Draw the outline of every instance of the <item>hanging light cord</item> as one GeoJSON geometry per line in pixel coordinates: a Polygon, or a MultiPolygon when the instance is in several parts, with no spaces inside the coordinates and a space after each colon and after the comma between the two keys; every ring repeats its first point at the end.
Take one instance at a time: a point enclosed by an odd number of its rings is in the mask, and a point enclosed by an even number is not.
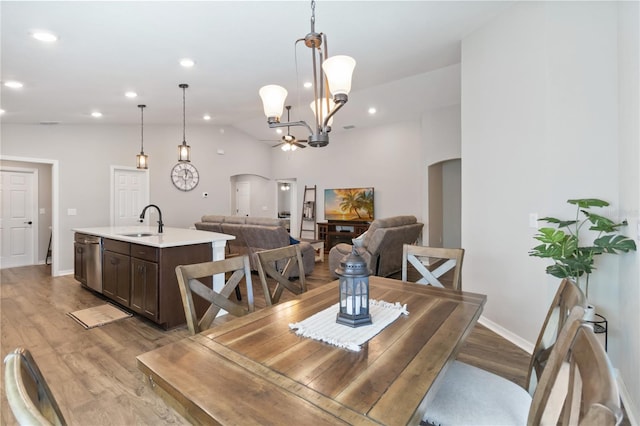
{"type": "Polygon", "coordinates": [[[140,106],[141,114],[141,154],[144,153],[143,141],[144,139],[144,123],[143,114],[144,106],[140,106]]]}
{"type": "Polygon", "coordinates": [[[186,89],[187,88],[183,87],[183,144],[186,144],[186,140],[185,131],[186,124],[185,105],[185,93],[186,89]]]}

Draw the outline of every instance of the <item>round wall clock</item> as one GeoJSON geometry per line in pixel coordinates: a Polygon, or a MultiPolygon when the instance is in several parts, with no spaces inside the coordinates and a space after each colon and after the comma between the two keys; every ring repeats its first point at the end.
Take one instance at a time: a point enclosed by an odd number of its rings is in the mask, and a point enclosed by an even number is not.
{"type": "Polygon", "coordinates": [[[177,189],[184,191],[189,191],[194,189],[197,185],[199,181],[199,174],[196,168],[191,163],[180,162],[173,167],[171,173],[171,178],[174,185],[177,189]]]}

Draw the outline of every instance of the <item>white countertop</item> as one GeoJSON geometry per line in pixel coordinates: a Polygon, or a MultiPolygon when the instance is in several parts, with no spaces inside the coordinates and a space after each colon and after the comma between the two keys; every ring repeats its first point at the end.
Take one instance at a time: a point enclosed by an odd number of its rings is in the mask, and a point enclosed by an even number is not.
{"type": "Polygon", "coordinates": [[[164,227],[162,235],[157,233],[157,226],[143,226],[109,227],[74,228],[73,231],[101,237],[144,245],[162,248],[167,247],[184,246],[205,243],[212,243],[236,239],[235,236],[221,233],[180,228],[164,227]],[[135,233],[150,233],[150,236],[129,236],[123,234],[133,234],[135,233]]]}

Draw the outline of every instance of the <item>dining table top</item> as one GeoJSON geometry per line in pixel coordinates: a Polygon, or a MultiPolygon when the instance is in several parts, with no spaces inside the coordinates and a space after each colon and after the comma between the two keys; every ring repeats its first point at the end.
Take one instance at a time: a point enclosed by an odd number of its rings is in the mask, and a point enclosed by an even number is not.
{"type": "Polygon", "coordinates": [[[191,422],[203,424],[378,424],[393,425],[418,424],[444,373],[478,320],[487,296],[372,276],[369,280],[370,298],[405,305],[410,314],[402,315],[363,345],[359,353],[297,335],[289,326],[331,306],[338,302],[338,280],[317,288],[293,299],[229,321],[198,334],[137,356],[138,366],[161,396],[191,422]]]}

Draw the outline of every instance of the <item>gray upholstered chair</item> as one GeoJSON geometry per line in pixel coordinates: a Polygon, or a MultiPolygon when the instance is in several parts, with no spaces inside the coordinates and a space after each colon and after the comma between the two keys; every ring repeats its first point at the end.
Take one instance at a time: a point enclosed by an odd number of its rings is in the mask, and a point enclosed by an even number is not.
{"type": "MultiPolygon", "coordinates": [[[[377,219],[373,221],[365,234],[354,241],[358,247],[358,251],[368,265],[371,274],[378,276],[388,276],[401,270],[402,266],[402,252],[404,244],[412,244],[416,242],[423,228],[423,224],[417,222],[416,216],[396,216],[383,219],[377,219]]],[[[351,253],[353,245],[342,243],[331,248],[329,255],[329,271],[335,277],[335,270],[339,265],[342,258],[351,253]]]]}
{"type": "Polygon", "coordinates": [[[579,288],[568,279],[563,279],[551,304],[534,348],[526,381],[527,390],[508,380],[487,371],[455,360],[446,371],[434,397],[427,407],[423,420],[428,424],[449,425],[465,424],[484,425],[523,425],[527,423],[527,418],[538,383],[553,349],[567,323],[574,321],[581,322],[586,304],[585,297],[579,288]]]}
{"type": "Polygon", "coordinates": [[[5,366],[5,392],[10,406],[15,418],[20,425],[66,425],[63,415],[51,391],[35,361],[28,350],[23,348],[17,348],[6,356],[4,360],[5,366]]]}

